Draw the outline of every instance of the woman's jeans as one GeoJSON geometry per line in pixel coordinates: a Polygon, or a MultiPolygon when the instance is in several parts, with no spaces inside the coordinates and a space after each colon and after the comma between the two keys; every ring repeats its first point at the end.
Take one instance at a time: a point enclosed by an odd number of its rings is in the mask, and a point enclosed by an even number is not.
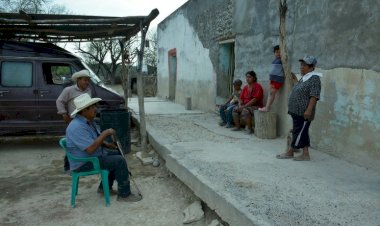
{"type": "Polygon", "coordinates": [[[232,113],[234,108],[237,105],[230,104],[226,104],[228,105],[222,105],[219,109],[220,116],[222,121],[227,124],[232,125],[233,123],[232,113]]]}
{"type": "MultiPolygon", "coordinates": [[[[127,197],[131,193],[130,189],[129,174],[127,164],[125,159],[116,151],[107,150],[107,155],[98,157],[101,169],[105,169],[109,170],[108,183],[109,181],[109,187],[111,190],[114,180],[116,179],[118,186],[118,196],[127,197]]],[[[74,171],[79,172],[84,172],[93,170],[93,164],[90,162],[89,161],[74,171]]],[[[101,182],[98,189],[103,189],[101,182]]]]}

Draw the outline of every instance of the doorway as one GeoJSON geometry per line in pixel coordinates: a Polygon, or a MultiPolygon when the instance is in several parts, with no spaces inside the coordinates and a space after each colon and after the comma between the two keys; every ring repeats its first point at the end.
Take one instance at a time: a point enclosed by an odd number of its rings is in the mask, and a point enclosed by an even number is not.
{"type": "Polygon", "coordinates": [[[168,52],[168,56],[169,78],[169,100],[170,100],[174,101],[175,99],[176,90],[177,72],[177,64],[176,49],[173,49],[168,52]]]}
{"type": "Polygon", "coordinates": [[[233,83],[235,66],[234,40],[226,40],[228,41],[220,42],[219,49],[219,73],[217,73],[217,98],[220,99],[224,99],[224,101],[230,96],[233,90],[232,81],[233,83]]]}

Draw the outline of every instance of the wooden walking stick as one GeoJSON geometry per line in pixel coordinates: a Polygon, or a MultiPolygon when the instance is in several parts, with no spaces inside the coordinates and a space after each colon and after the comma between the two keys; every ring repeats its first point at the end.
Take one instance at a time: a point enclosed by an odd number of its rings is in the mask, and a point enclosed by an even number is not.
{"type": "MultiPolygon", "coordinates": [[[[118,150],[121,155],[125,160],[126,162],[126,159],[123,151],[122,146],[116,134],[112,135],[113,142],[116,143],[118,150]]],[[[140,190],[135,181],[131,172],[128,167],[128,163],[127,165],[127,168],[130,180],[131,180],[135,187],[137,191],[139,196],[142,197],[141,191],[140,190]]]]}

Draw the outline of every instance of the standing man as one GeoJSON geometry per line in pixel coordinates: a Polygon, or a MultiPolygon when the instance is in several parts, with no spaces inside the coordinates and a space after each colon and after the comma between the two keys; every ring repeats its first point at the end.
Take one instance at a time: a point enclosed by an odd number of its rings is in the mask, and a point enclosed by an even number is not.
{"type": "Polygon", "coordinates": [[[314,119],[317,102],[320,98],[321,86],[321,80],[322,74],[314,71],[318,60],[313,56],[307,56],[299,60],[300,64],[300,70],[302,77],[299,81],[293,88],[289,97],[288,108],[288,114],[292,117],[293,123],[293,138],[291,145],[285,153],[279,154],[276,157],[280,159],[293,159],[299,161],[309,161],[310,159],[309,151],[308,147],[310,146],[309,129],[312,120],[314,119]],[[294,150],[303,148],[303,152],[301,155],[294,158],[294,150]]]}
{"type": "MultiPolygon", "coordinates": [[[[82,94],[87,93],[91,96],[91,90],[89,86],[90,82],[90,72],[87,70],[82,70],[77,72],[72,75],[72,79],[75,84],[64,89],[56,101],[56,105],[58,112],[62,117],[66,124],[69,124],[72,119],[69,115],[73,112],[75,108],[74,102],[74,98],[82,94]]],[[[69,162],[68,161],[67,156],[65,156],[64,161],[64,171],[67,172],[70,170],[69,162]]]]}
{"type": "Polygon", "coordinates": [[[91,89],[89,88],[90,80],[90,72],[87,70],[82,70],[77,72],[72,75],[72,80],[73,80],[75,84],[64,89],[56,101],[57,111],[58,109],[58,114],[62,115],[63,119],[67,124],[72,120],[70,116],[70,114],[74,111],[75,107],[73,102],[74,98],[82,94],[87,93],[91,96],[91,89]]]}
{"type": "Polygon", "coordinates": [[[260,107],[263,107],[263,89],[261,85],[257,81],[257,77],[255,71],[248,71],[246,74],[246,79],[247,85],[243,89],[240,95],[239,103],[238,107],[235,107],[233,113],[233,118],[235,127],[231,130],[236,131],[240,130],[240,115],[244,119],[247,127],[248,134],[252,134],[254,131],[252,124],[252,117],[254,114],[254,110],[256,110],[260,107]]]}
{"type": "MultiPolygon", "coordinates": [[[[135,202],[140,201],[143,197],[132,194],[130,189],[129,174],[126,160],[120,155],[107,151],[102,147],[111,148],[115,147],[112,144],[105,142],[105,138],[116,133],[114,129],[107,129],[100,133],[99,129],[94,120],[97,112],[96,105],[97,102],[101,101],[101,98],[91,98],[89,94],[82,94],[74,99],[75,109],[70,115],[74,118],[67,128],[66,132],[67,146],[67,151],[71,153],[74,157],[98,157],[101,169],[109,170],[109,188],[111,192],[114,180],[116,179],[118,186],[117,195],[118,193],[117,201],[130,202],[135,202]]],[[[85,172],[93,169],[93,166],[91,162],[74,162],[70,162],[70,169],[79,172],[85,172]]],[[[103,188],[102,184],[100,184],[97,192],[102,192],[103,188]]]]}

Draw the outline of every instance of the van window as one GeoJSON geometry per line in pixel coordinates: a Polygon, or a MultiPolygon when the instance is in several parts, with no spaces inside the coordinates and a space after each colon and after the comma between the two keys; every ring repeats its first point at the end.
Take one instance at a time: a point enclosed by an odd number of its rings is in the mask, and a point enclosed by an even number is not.
{"type": "Polygon", "coordinates": [[[1,85],[7,87],[30,87],[32,86],[33,76],[33,70],[32,63],[30,62],[6,62],[6,61],[1,63],[1,85]]]}
{"type": "Polygon", "coordinates": [[[59,63],[43,63],[43,73],[47,84],[56,85],[60,85],[65,84],[71,81],[72,70],[71,65],[67,64],[59,63]]]}

